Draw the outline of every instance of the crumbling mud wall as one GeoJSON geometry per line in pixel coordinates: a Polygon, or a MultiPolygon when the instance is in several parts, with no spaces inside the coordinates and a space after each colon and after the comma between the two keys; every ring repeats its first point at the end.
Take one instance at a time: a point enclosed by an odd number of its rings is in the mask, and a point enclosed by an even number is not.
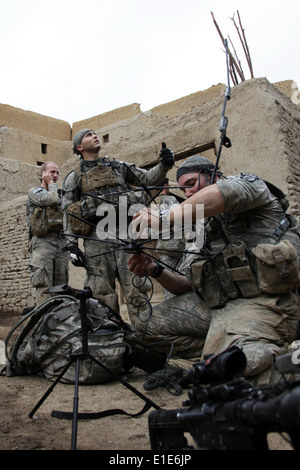
{"type": "Polygon", "coordinates": [[[55,161],[60,166],[62,166],[65,160],[72,152],[72,146],[70,140],[63,141],[42,135],[34,134],[18,129],[16,129],[2,125],[0,128],[0,158],[9,159],[13,161],[17,161],[30,164],[34,166],[38,166],[47,161],[55,161]]]}
{"type": "Polygon", "coordinates": [[[0,216],[1,220],[0,233],[0,238],[1,242],[0,247],[1,274],[0,275],[1,294],[0,299],[0,311],[20,313],[28,306],[32,305],[33,299],[31,295],[31,289],[28,272],[28,232],[25,215],[26,201],[26,196],[22,196],[0,205],[0,216]]]}
{"type": "Polygon", "coordinates": [[[35,166],[16,160],[0,158],[0,208],[2,203],[10,201],[14,202],[14,199],[27,194],[29,188],[39,185],[39,168],[35,166]]]}
{"type": "MultiPolygon", "coordinates": [[[[280,187],[287,195],[290,201],[290,211],[300,220],[299,198],[300,162],[300,108],[291,98],[295,90],[290,81],[274,86],[264,78],[247,80],[232,89],[231,98],[226,105],[226,115],[229,119],[227,134],[232,144],[231,148],[222,148],[220,167],[225,175],[247,172],[255,173],[280,187]]],[[[0,310],[20,313],[24,307],[32,306],[33,300],[29,281],[28,260],[28,231],[26,219],[26,196],[29,188],[39,184],[38,176],[39,166],[43,161],[53,160],[61,167],[60,185],[79,157],[72,154],[72,143],[68,127],[63,125],[65,134],[60,136],[55,132],[50,132],[44,120],[44,127],[39,129],[32,124],[31,130],[13,120],[4,122],[0,128],[0,186],[1,236],[0,310]],[[19,128],[9,127],[13,124],[19,128]]],[[[171,184],[175,182],[176,169],[182,160],[200,152],[215,162],[220,138],[219,127],[226,86],[221,84],[209,89],[141,113],[139,105],[133,105],[108,113],[73,124],[73,134],[80,128],[94,128],[100,138],[102,146],[101,154],[149,168],[158,161],[162,141],[175,152],[176,165],[168,174],[171,184]]],[[[79,288],[83,286],[84,270],[71,266],[70,284],[79,288]]]]}

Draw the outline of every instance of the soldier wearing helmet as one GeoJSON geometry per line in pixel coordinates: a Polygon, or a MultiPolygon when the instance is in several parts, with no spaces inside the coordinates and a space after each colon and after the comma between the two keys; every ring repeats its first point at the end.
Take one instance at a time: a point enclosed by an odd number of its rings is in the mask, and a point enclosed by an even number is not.
{"type": "Polygon", "coordinates": [[[144,289],[144,285],[138,285],[131,272],[129,272],[127,263],[129,256],[125,251],[116,245],[120,234],[118,226],[116,234],[108,235],[104,242],[98,241],[97,227],[101,224],[101,208],[107,207],[115,212],[117,221],[120,211],[127,213],[128,206],[120,208],[120,196],[123,195],[129,205],[139,204],[139,195],[135,188],[143,186],[159,184],[173,165],[174,159],[173,151],[163,147],[160,153],[161,161],[149,171],[142,169],[131,163],[122,162],[100,154],[101,146],[96,132],[91,129],[82,129],[76,133],[73,139],[73,150],[80,158],[74,170],[67,175],[63,184],[64,231],[71,242],[68,246],[72,263],[78,266],[84,266],[86,270],[86,279],[85,284],[90,287],[95,298],[107,305],[115,312],[119,311],[120,302],[116,287],[116,280],[120,283],[126,302],[131,323],[134,324],[139,311],[140,304],[145,305],[145,300],[140,294],[144,289]],[[84,254],[79,247],[78,242],[80,236],[84,236],[84,254]],[[80,221],[78,217],[89,221],[91,225],[80,221]],[[79,235],[79,238],[72,237],[72,235],[79,235]]]}

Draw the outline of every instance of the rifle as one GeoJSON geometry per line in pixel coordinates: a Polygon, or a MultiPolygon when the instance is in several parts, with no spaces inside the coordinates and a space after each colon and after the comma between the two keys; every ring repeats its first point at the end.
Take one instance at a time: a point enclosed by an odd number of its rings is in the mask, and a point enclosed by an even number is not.
{"type": "MultiPolygon", "coordinates": [[[[275,384],[257,388],[244,379],[238,378],[244,367],[245,359],[241,350],[231,349],[228,362],[224,358],[224,352],[213,358],[212,362],[203,361],[194,365],[186,375],[197,385],[188,392],[189,400],[183,403],[183,407],[175,410],[161,410],[150,412],[148,420],[151,450],[268,450],[267,434],[271,432],[287,433],[295,450],[300,450],[300,381],[290,381],[284,380],[275,384]],[[190,433],[196,446],[190,447],[184,433],[190,433]],[[219,366],[223,372],[217,385],[217,375],[220,371],[219,366]]],[[[274,367],[282,374],[300,372],[300,366],[289,367],[292,362],[292,352],[280,357],[274,367]]]]}
{"type": "Polygon", "coordinates": [[[222,149],[223,145],[227,148],[231,148],[231,140],[227,137],[226,132],[228,124],[228,119],[225,115],[226,105],[231,98],[230,80],[229,67],[228,41],[225,38],[224,43],[226,54],[226,58],[227,80],[227,86],[224,99],[219,129],[221,133],[219,147],[214,168],[211,179],[210,184],[214,183],[217,172],[222,149]]]}

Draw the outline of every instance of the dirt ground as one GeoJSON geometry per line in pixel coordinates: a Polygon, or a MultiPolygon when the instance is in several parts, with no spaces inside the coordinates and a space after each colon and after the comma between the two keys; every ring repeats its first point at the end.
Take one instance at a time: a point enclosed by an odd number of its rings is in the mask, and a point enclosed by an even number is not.
{"type": "MultiPolygon", "coordinates": [[[[36,412],[32,419],[28,416],[40,399],[53,383],[43,377],[32,376],[20,377],[7,377],[3,374],[0,378],[0,394],[1,398],[0,417],[0,450],[70,450],[72,438],[76,437],[75,446],[76,450],[141,451],[151,450],[148,429],[148,415],[153,408],[141,416],[136,418],[120,415],[112,416],[94,420],[78,420],[77,433],[72,432],[72,420],[60,419],[51,416],[52,410],[67,411],[73,411],[74,386],[59,383],[50,394],[36,412]]],[[[145,403],[142,399],[118,381],[113,381],[109,383],[89,386],[83,385],[79,387],[79,412],[101,411],[113,408],[120,408],[130,413],[136,413],[142,409],[145,403]]],[[[127,378],[128,382],[153,401],[158,406],[165,409],[172,409],[181,408],[183,400],[187,399],[186,389],[178,396],[173,395],[165,389],[161,387],[151,391],[145,391],[143,386],[148,374],[136,368],[127,378]]],[[[0,314],[0,340],[4,341],[8,333],[17,320],[16,316],[0,314]]],[[[269,438],[269,444],[270,450],[287,450],[291,449],[290,445],[277,434],[272,434],[269,438]]],[[[176,363],[186,368],[188,363],[176,363]]]]}

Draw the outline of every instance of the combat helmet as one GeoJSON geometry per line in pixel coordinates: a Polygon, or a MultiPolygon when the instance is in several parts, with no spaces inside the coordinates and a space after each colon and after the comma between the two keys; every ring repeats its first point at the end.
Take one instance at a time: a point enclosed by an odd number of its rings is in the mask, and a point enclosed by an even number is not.
{"type": "Polygon", "coordinates": [[[82,140],[87,133],[94,130],[90,129],[82,129],[76,133],[73,139],[73,150],[77,155],[81,155],[77,148],[77,146],[81,144],[82,140]]]}
{"type": "Polygon", "coordinates": [[[176,176],[177,182],[182,174],[192,173],[197,173],[201,172],[210,174],[211,175],[213,171],[214,167],[214,165],[210,160],[205,157],[201,155],[196,155],[189,158],[183,162],[180,166],[177,171],[176,176]]]}

